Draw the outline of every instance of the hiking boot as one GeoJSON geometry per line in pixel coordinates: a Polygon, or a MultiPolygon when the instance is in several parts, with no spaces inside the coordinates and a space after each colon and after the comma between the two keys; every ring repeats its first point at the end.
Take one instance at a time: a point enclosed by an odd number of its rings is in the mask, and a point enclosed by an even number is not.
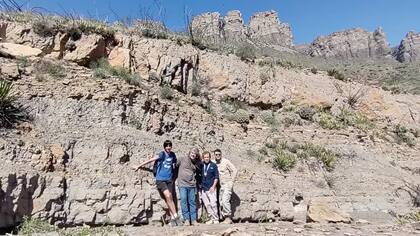
{"type": "Polygon", "coordinates": [[[226,217],[222,223],[225,224],[232,224],[233,223],[230,217],[226,217]]]}
{"type": "Polygon", "coordinates": [[[183,226],[190,226],[190,222],[187,220],[185,220],[183,224],[183,226]]]}
{"type": "Polygon", "coordinates": [[[193,226],[198,226],[200,224],[196,221],[192,221],[191,224],[193,226]]]}

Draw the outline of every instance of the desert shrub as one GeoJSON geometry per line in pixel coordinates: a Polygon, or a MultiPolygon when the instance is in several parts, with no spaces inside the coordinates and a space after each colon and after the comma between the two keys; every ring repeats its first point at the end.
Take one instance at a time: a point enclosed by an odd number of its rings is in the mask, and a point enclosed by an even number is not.
{"type": "Polygon", "coordinates": [[[299,68],[299,66],[290,61],[286,60],[277,60],[276,62],[276,66],[277,65],[284,68],[288,69],[299,68]]]}
{"type": "Polygon", "coordinates": [[[345,100],[350,107],[355,108],[361,101],[366,95],[367,91],[362,87],[359,87],[361,88],[355,90],[351,88],[350,88],[348,92],[345,96],[345,100]]]}
{"type": "Polygon", "coordinates": [[[402,144],[400,143],[405,143],[409,146],[411,147],[415,146],[415,139],[414,135],[410,132],[408,128],[402,125],[399,124],[395,126],[393,132],[394,139],[397,143],[402,144]]]}
{"type": "Polygon", "coordinates": [[[337,118],[337,119],[341,124],[342,122],[342,127],[351,126],[365,131],[373,129],[375,127],[375,123],[370,119],[363,115],[343,108],[337,118]]]}
{"type": "Polygon", "coordinates": [[[306,120],[311,121],[313,120],[313,116],[317,113],[317,110],[314,108],[310,106],[304,106],[300,108],[299,108],[297,112],[297,113],[302,119],[306,120]]]}
{"type": "Polygon", "coordinates": [[[32,218],[25,216],[23,222],[18,228],[18,235],[22,235],[43,234],[55,231],[57,229],[56,228],[44,220],[33,218],[32,218]]]}
{"type": "Polygon", "coordinates": [[[239,46],[235,51],[235,55],[236,55],[242,60],[254,60],[256,57],[256,51],[255,46],[252,45],[248,43],[244,43],[240,45],[239,46]]]}
{"type": "Polygon", "coordinates": [[[53,36],[57,33],[57,29],[53,21],[45,19],[36,19],[32,24],[32,28],[35,33],[43,37],[49,37],[53,36]]]}
{"type": "Polygon", "coordinates": [[[402,215],[397,215],[396,218],[398,223],[400,224],[404,224],[420,222],[420,210],[416,211],[415,211],[402,215]]]}
{"type": "MultiPolygon", "coordinates": [[[[76,20],[73,24],[77,29],[86,34],[98,34],[104,37],[105,38],[112,38],[116,32],[116,30],[104,22],[103,22],[96,20],[90,19],[88,20],[83,19],[79,20],[76,20]]],[[[67,30],[72,28],[73,27],[68,27],[67,30]]]]}
{"type": "Polygon", "coordinates": [[[343,124],[339,121],[332,115],[328,113],[321,113],[319,117],[319,121],[318,122],[321,127],[325,129],[336,130],[342,129],[343,128],[343,124]]]}
{"type": "Polygon", "coordinates": [[[333,176],[325,176],[325,180],[329,188],[334,189],[336,184],[336,178],[333,176]]]}
{"type": "Polygon", "coordinates": [[[174,97],[174,93],[171,87],[167,85],[165,85],[161,87],[160,92],[160,97],[163,99],[172,100],[174,97]]]}
{"type": "Polygon", "coordinates": [[[234,112],[225,114],[226,119],[242,124],[244,124],[249,123],[250,117],[249,112],[243,109],[239,109],[234,112]]]}
{"type": "Polygon", "coordinates": [[[338,80],[345,81],[345,77],[342,73],[335,69],[331,69],[327,71],[328,76],[331,76],[338,80]]]}
{"type": "Polygon", "coordinates": [[[271,126],[275,126],[278,125],[278,121],[276,116],[274,112],[272,111],[262,111],[260,114],[261,119],[267,124],[271,126]]]}
{"type": "Polygon", "coordinates": [[[287,171],[291,170],[295,165],[296,163],[296,157],[292,154],[287,152],[280,148],[276,148],[274,154],[275,156],[273,162],[272,161],[273,166],[276,170],[287,171]]]}
{"type": "Polygon", "coordinates": [[[163,39],[167,39],[169,35],[169,32],[167,28],[161,22],[150,20],[141,20],[134,23],[134,31],[141,35],[142,36],[148,38],[163,39]]]}
{"type": "Polygon", "coordinates": [[[62,65],[50,61],[42,60],[35,64],[35,66],[36,72],[40,74],[47,74],[55,78],[62,78],[66,76],[65,69],[62,65]]]}
{"type": "Polygon", "coordinates": [[[315,74],[319,73],[318,72],[317,68],[313,67],[312,69],[311,67],[311,73],[315,74]]]}
{"type": "Polygon", "coordinates": [[[105,58],[100,58],[100,59],[90,65],[90,66],[94,71],[94,77],[104,79],[110,76],[114,76],[119,78],[123,80],[129,84],[135,86],[142,86],[142,79],[139,75],[135,74],[132,74],[128,69],[121,67],[112,67],[109,63],[105,58]]]}
{"type": "Polygon", "coordinates": [[[324,167],[329,171],[333,171],[336,161],[337,155],[331,151],[326,149],[326,148],[321,146],[315,145],[311,143],[307,143],[305,144],[300,146],[298,149],[302,150],[305,156],[310,157],[314,157],[318,160],[323,163],[324,167]]]}

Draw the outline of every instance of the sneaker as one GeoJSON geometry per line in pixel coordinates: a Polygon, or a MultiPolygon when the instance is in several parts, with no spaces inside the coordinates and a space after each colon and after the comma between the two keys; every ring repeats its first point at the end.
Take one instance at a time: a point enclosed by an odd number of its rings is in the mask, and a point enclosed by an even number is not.
{"type": "Polygon", "coordinates": [[[198,226],[200,224],[196,221],[192,221],[191,224],[193,226],[198,226]]]}
{"type": "Polygon", "coordinates": [[[172,227],[177,226],[177,224],[176,219],[171,219],[170,221],[169,219],[169,224],[168,225],[172,227]]]}
{"type": "MultiPolygon", "coordinates": [[[[182,226],[184,224],[181,218],[179,216],[174,219],[174,220],[177,226],[182,226]]],[[[189,223],[189,221],[184,221],[187,222],[189,223]]]]}
{"type": "Polygon", "coordinates": [[[219,221],[217,220],[213,220],[213,224],[219,224],[219,221]]]}
{"type": "Polygon", "coordinates": [[[230,217],[226,217],[222,223],[225,224],[232,224],[233,223],[230,217]]]}
{"type": "Polygon", "coordinates": [[[210,221],[205,222],[205,224],[209,224],[207,225],[213,224],[213,220],[208,220],[210,221]]]}
{"type": "Polygon", "coordinates": [[[190,222],[187,220],[185,220],[183,224],[183,226],[190,226],[190,222]]]}

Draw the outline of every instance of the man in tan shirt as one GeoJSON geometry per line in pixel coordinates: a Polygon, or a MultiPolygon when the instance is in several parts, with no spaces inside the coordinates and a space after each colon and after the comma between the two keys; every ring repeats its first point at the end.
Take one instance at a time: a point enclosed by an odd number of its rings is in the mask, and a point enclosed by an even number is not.
{"type": "Polygon", "coordinates": [[[224,223],[232,223],[232,218],[231,220],[232,215],[231,204],[230,202],[233,189],[233,184],[237,175],[237,169],[228,159],[222,158],[222,153],[220,149],[216,149],[214,152],[215,158],[215,162],[217,165],[219,171],[220,185],[220,189],[219,200],[221,208],[221,213],[223,218],[225,218],[224,223]]]}

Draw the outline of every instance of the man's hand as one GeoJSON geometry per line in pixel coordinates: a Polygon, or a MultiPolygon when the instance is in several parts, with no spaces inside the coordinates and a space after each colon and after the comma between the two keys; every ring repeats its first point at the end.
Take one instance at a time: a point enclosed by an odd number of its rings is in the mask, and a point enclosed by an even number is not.
{"type": "Polygon", "coordinates": [[[215,185],[214,187],[213,185],[209,190],[209,192],[213,193],[216,189],[215,185]]]}
{"type": "Polygon", "coordinates": [[[136,171],[141,167],[137,165],[134,165],[130,167],[135,171],[136,171]]]}

